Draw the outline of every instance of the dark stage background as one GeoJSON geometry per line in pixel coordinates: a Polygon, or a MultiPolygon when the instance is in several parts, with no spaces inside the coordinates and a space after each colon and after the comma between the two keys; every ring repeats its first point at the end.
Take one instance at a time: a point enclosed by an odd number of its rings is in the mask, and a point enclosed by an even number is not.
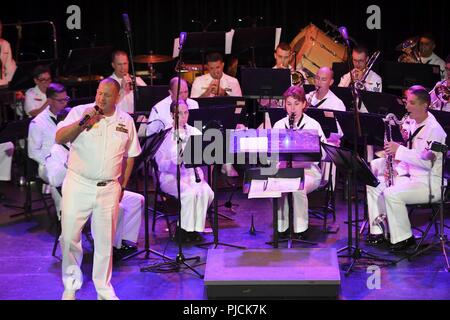
{"type": "MultiPolygon", "coordinates": [[[[430,31],[436,36],[437,42],[436,52],[443,60],[450,53],[449,40],[449,23],[450,1],[337,1],[238,0],[222,1],[190,0],[119,1],[87,0],[73,1],[16,1],[2,2],[0,16],[4,24],[20,21],[50,20],[54,22],[57,28],[58,50],[61,66],[70,48],[110,45],[116,48],[127,49],[127,45],[121,13],[129,13],[134,38],[135,54],[147,54],[151,50],[159,54],[172,55],[173,39],[179,35],[180,31],[202,31],[203,27],[215,19],[208,27],[208,31],[228,31],[232,28],[253,26],[274,26],[283,28],[281,40],[289,42],[306,26],[311,22],[324,29],[323,19],[327,19],[338,26],[346,25],[350,34],[359,42],[367,45],[371,51],[378,49],[382,51],[382,60],[396,60],[399,55],[394,49],[402,40],[425,31],[430,31]],[[81,30],[67,30],[66,21],[69,16],[65,11],[70,4],[77,4],[81,9],[81,30]],[[366,21],[369,16],[366,11],[370,4],[378,4],[381,9],[381,30],[369,30],[366,26],[366,21]]],[[[23,27],[21,49],[24,54],[18,60],[31,60],[38,57],[44,59],[52,56],[50,27],[44,26],[23,27]]],[[[16,27],[4,27],[4,38],[10,40],[14,51],[17,35],[16,27]]],[[[174,66],[165,64],[157,67],[172,71],[174,66]]],[[[267,63],[272,64],[272,59],[268,56],[267,63]]]]}

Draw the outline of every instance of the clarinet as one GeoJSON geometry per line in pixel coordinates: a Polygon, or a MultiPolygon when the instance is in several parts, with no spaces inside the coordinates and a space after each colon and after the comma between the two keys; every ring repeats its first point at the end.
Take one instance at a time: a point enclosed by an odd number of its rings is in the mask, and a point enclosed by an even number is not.
{"type": "MultiPolygon", "coordinates": [[[[291,113],[291,115],[289,117],[289,128],[290,130],[294,130],[295,117],[296,115],[295,113],[291,113]]],[[[289,161],[288,159],[286,166],[288,168],[292,168],[292,157],[289,157],[289,161]]]]}
{"type": "MultiPolygon", "coordinates": [[[[198,171],[196,171],[200,168],[197,167],[193,167],[195,176],[195,181],[196,183],[200,183],[201,181],[200,175],[198,171]]],[[[187,127],[188,126],[184,125],[184,129],[187,135],[187,127]]],[[[183,140],[180,137],[180,142],[181,144],[183,140]]]]}

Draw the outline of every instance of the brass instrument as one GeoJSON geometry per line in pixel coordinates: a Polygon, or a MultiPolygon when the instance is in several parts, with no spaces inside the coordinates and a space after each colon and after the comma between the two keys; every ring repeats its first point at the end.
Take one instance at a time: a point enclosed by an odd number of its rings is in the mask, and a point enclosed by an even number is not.
{"type": "Polygon", "coordinates": [[[370,72],[378,58],[381,52],[377,51],[372,54],[372,55],[368,61],[362,75],[359,79],[355,79],[354,82],[354,87],[359,90],[365,90],[365,82],[370,72]]]}
{"type": "Polygon", "coordinates": [[[419,42],[419,38],[410,38],[412,39],[408,39],[397,46],[396,49],[397,51],[401,51],[404,53],[398,58],[398,62],[403,63],[422,63],[419,53],[418,46],[419,42]]]}
{"type": "Polygon", "coordinates": [[[293,70],[295,71],[291,71],[291,81],[292,85],[297,85],[302,86],[305,82],[306,79],[305,78],[301,72],[297,71],[293,70]]]}
{"type": "MultiPolygon", "coordinates": [[[[409,115],[407,112],[400,121],[395,114],[389,113],[383,120],[385,124],[385,128],[384,141],[385,144],[392,141],[392,126],[398,125],[401,126],[406,122],[409,115]]],[[[387,176],[386,187],[390,187],[394,185],[394,160],[392,155],[386,154],[386,161],[385,176],[387,176]]]]}
{"type": "Polygon", "coordinates": [[[447,80],[443,80],[443,81],[437,83],[433,89],[429,92],[430,96],[433,92],[435,96],[435,98],[431,103],[430,108],[434,108],[436,104],[440,103],[444,105],[449,102],[450,96],[450,88],[449,84],[450,84],[447,80]]]}

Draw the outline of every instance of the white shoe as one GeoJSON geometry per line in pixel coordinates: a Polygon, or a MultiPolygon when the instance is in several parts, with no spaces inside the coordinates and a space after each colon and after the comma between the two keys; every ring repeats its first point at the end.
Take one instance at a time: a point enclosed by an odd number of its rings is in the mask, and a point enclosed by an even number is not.
{"type": "Polygon", "coordinates": [[[108,296],[105,296],[98,294],[97,296],[97,300],[121,300],[114,294],[108,296]]]}
{"type": "Polygon", "coordinates": [[[223,166],[222,164],[221,172],[222,174],[226,174],[229,177],[238,177],[239,175],[235,169],[234,169],[233,165],[229,164],[224,164],[223,166]]]}
{"type": "Polygon", "coordinates": [[[64,290],[61,300],[76,300],[76,290],[64,290]]]}

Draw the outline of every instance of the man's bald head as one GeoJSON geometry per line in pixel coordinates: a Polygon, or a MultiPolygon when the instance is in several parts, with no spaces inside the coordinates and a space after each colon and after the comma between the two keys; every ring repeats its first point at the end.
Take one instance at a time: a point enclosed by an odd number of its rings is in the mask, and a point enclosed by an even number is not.
{"type": "Polygon", "coordinates": [[[106,78],[100,82],[99,86],[97,90],[96,99],[96,104],[99,108],[103,110],[103,113],[107,116],[112,115],[115,111],[115,105],[118,103],[120,95],[120,87],[119,83],[115,80],[111,78],[106,78]]]}
{"type": "Polygon", "coordinates": [[[120,85],[115,79],[108,77],[100,82],[100,85],[105,85],[112,86],[117,92],[119,95],[120,89],[120,85]]]}
{"type": "Polygon", "coordinates": [[[334,81],[333,76],[334,78],[334,73],[331,68],[327,67],[321,67],[316,74],[315,79],[315,84],[316,88],[321,90],[328,91],[330,86],[332,85],[334,81]]]}
{"type": "Polygon", "coordinates": [[[318,70],[317,74],[322,77],[322,76],[326,77],[325,76],[329,78],[329,79],[333,79],[334,75],[334,73],[332,69],[328,67],[323,67],[318,70]]]}

